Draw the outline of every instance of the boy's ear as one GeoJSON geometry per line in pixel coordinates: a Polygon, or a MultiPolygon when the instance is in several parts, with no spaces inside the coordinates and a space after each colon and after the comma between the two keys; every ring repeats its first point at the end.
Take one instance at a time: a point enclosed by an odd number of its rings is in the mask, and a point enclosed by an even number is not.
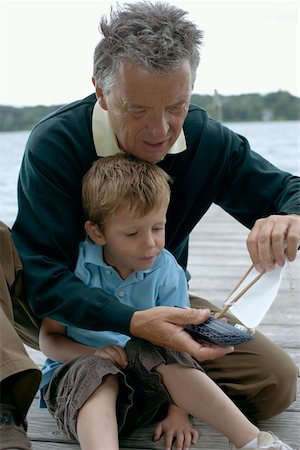
{"type": "Polygon", "coordinates": [[[99,229],[98,225],[94,224],[90,221],[86,221],[84,225],[85,230],[91,240],[98,244],[103,246],[106,242],[105,238],[103,234],[99,229]]]}
{"type": "Polygon", "coordinates": [[[107,106],[103,90],[102,89],[98,84],[94,77],[92,79],[95,89],[96,93],[96,96],[100,105],[103,108],[101,109],[107,110],[107,106]]]}

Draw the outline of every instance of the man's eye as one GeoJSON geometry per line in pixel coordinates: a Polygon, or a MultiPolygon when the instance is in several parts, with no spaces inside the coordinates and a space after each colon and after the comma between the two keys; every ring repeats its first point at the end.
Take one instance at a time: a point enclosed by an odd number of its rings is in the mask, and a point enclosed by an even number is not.
{"type": "Polygon", "coordinates": [[[141,115],[145,113],[147,111],[143,108],[129,108],[128,112],[131,114],[136,115],[141,115]]]}
{"type": "Polygon", "coordinates": [[[179,113],[185,110],[185,105],[179,104],[181,105],[175,105],[169,108],[169,111],[172,113],[179,113]]]}
{"type": "Polygon", "coordinates": [[[133,232],[131,233],[127,233],[126,236],[131,237],[136,235],[137,233],[138,232],[133,232]]]}

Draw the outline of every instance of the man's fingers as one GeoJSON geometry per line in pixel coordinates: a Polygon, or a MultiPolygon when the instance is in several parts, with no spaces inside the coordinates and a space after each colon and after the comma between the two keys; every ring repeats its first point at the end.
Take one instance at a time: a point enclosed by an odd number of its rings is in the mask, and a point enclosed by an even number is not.
{"type": "Polygon", "coordinates": [[[184,330],[185,326],[189,324],[199,324],[207,320],[210,315],[210,309],[201,309],[189,308],[185,309],[172,307],[155,307],[147,310],[134,312],[131,322],[131,331],[132,335],[147,340],[155,345],[171,349],[188,353],[199,361],[203,361],[209,359],[215,359],[233,351],[233,347],[224,348],[216,346],[208,346],[201,344],[193,339],[189,333],[184,330]]]}
{"type": "Polygon", "coordinates": [[[272,215],[266,218],[257,220],[247,239],[247,245],[250,256],[256,269],[260,272],[264,269],[268,271],[272,270],[276,263],[283,267],[286,255],[289,261],[293,261],[296,257],[298,248],[300,241],[300,215],[272,215]]]}
{"type": "Polygon", "coordinates": [[[291,262],[295,260],[297,255],[298,248],[300,244],[300,216],[295,214],[292,218],[290,225],[288,229],[286,240],[287,246],[285,251],[288,259],[291,262]]]}
{"type": "Polygon", "coordinates": [[[209,317],[211,313],[212,312],[208,309],[184,308],[186,309],[177,309],[177,311],[180,311],[180,315],[178,317],[178,324],[186,325],[193,324],[199,324],[205,322],[209,317]]]}
{"type": "Polygon", "coordinates": [[[179,326],[183,327],[189,324],[198,324],[204,322],[210,316],[210,310],[206,309],[184,308],[180,308],[164,306],[160,306],[142,311],[137,311],[133,314],[130,325],[130,331],[133,336],[140,337],[151,341],[147,335],[149,329],[149,333],[153,333],[153,331],[157,329],[164,333],[167,332],[164,323],[172,324],[175,326],[179,326]]]}
{"type": "Polygon", "coordinates": [[[274,262],[276,262],[278,265],[283,266],[285,262],[285,256],[287,233],[287,229],[286,224],[285,224],[280,221],[276,221],[272,230],[271,239],[270,238],[271,244],[271,250],[273,254],[274,262]]]}
{"type": "Polygon", "coordinates": [[[271,245],[271,236],[274,224],[272,221],[267,221],[264,219],[259,219],[255,224],[248,237],[247,241],[247,245],[250,256],[254,265],[256,269],[260,272],[264,269],[268,271],[274,269],[274,256],[272,252],[271,245]]]}
{"type": "Polygon", "coordinates": [[[234,351],[234,347],[223,347],[213,346],[211,347],[201,346],[201,344],[198,344],[199,346],[195,352],[190,354],[199,362],[209,360],[213,360],[221,357],[233,352],[234,351]]]}

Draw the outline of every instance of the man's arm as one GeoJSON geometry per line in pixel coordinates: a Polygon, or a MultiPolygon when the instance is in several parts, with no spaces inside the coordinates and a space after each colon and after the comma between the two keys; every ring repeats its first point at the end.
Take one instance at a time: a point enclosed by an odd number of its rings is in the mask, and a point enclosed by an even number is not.
{"type": "MultiPolygon", "coordinates": [[[[29,138],[21,167],[18,186],[19,211],[13,230],[13,238],[23,263],[28,301],[34,313],[39,317],[49,317],[66,325],[71,324],[79,327],[97,330],[108,329],[129,335],[130,320],[135,309],[121,304],[118,300],[99,289],[87,288],[73,273],[76,263],[79,243],[84,237],[84,217],[81,199],[82,178],[96,158],[96,155],[89,129],[85,131],[84,140],[81,136],[82,130],[88,121],[85,117],[76,118],[79,123],[75,123],[71,132],[63,128],[60,121],[56,125],[57,117],[52,117],[39,124],[29,138]]],[[[64,120],[69,123],[69,119],[62,113],[64,120]]]]}
{"type": "Polygon", "coordinates": [[[252,260],[258,271],[264,270],[269,271],[273,269],[276,263],[282,266],[286,256],[290,262],[295,259],[300,242],[300,178],[289,173],[282,171],[251,150],[245,138],[238,136],[232,150],[229,166],[229,174],[225,179],[224,185],[218,196],[218,203],[228,212],[251,229],[247,242],[248,251],[252,260]]]}

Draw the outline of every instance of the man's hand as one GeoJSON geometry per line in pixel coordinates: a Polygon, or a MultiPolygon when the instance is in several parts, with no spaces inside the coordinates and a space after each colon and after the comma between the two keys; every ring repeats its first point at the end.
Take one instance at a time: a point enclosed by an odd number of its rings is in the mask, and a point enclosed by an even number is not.
{"type": "Polygon", "coordinates": [[[257,271],[262,272],[263,270],[270,271],[274,268],[276,263],[280,266],[284,266],[285,256],[291,261],[295,260],[298,247],[300,243],[300,215],[271,215],[269,217],[257,220],[248,237],[247,242],[248,250],[253,263],[257,271]]]}
{"type": "Polygon", "coordinates": [[[199,324],[205,322],[208,318],[211,312],[207,309],[195,309],[191,308],[185,309],[173,307],[166,307],[160,306],[142,311],[138,311],[134,313],[131,320],[130,331],[132,335],[146,340],[156,345],[166,348],[172,349],[176,351],[186,352],[199,361],[212,360],[222,356],[233,351],[233,347],[228,347],[224,348],[208,344],[201,344],[195,341],[183,328],[189,324],[199,324]]]}

